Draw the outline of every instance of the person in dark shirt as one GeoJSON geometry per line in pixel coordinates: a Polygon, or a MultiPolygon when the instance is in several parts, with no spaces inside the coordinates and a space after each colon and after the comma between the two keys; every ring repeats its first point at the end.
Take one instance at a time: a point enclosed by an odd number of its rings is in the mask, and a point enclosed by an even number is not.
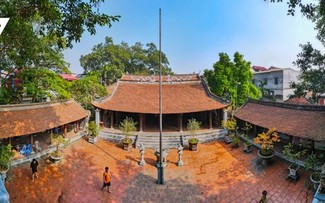
{"type": "Polygon", "coordinates": [[[32,182],[34,182],[34,179],[35,177],[38,178],[37,172],[38,166],[39,165],[37,160],[35,159],[33,159],[30,165],[32,172],[32,182]]]}

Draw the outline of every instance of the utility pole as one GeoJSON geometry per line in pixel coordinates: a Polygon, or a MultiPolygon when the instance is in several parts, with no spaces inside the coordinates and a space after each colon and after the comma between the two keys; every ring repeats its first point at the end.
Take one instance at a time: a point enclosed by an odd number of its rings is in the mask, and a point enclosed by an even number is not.
{"type": "Polygon", "coordinates": [[[164,183],[164,169],[162,161],[162,76],[161,57],[161,9],[159,9],[159,124],[160,128],[159,141],[159,162],[157,166],[158,174],[158,178],[157,183],[163,185],[164,183]]]}

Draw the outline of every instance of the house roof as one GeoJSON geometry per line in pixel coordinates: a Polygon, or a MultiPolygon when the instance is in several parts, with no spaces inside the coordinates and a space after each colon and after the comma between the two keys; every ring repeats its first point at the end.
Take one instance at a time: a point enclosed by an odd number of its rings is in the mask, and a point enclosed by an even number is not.
{"type": "Polygon", "coordinates": [[[76,75],[62,73],[62,74],[59,75],[65,80],[69,81],[78,80],[79,78],[75,76],[76,75]]]}
{"type": "Polygon", "coordinates": [[[287,103],[277,102],[271,102],[252,100],[250,100],[240,108],[235,115],[235,116],[240,119],[255,125],[267,128],[275,127],[278,132],[284,133],[289,135],[311,140],[320,141],[325,141],[325,106],[307,105],[300,105],[287,103]]]}
{"type": "Polygon", "coordinates": [[[76,102],[73,100],[66,101],[58,102],[36,103],[28,104],[6,105],[0,105],[0,139],[5,138],[18,136],[36,133],[46,131],[44,130],[50,129],[69,123],[79,120],[88,116],[88,112],[84,109],[76,102]]]}
{"type": "Polygon", "coordinates": [[[283,102],[295,104],[310,105],[311,103],[304,97],[293,97],[295,98],[290,98],[283,102]]]}
{"type": "Polygon", "coordinates": [[[253,66],[252,69],[257,72],[260,71],[266,71],[267,69],[267,68],[260,66],[253,66]]]}
{"type": "MultiPolygon", "coordinates": [[[[163,76],[162,79],[162,113],[167,114],[186,113],[213,110],[223,108],[229,105],[225,100],[212,94],[208,88],[204,80],[200,78],[197,74],[183,74],[185,75],[163,76]]],[[[138,113],[159,114],[159,76],[144,76],[124,75],[112,89],[109,96],[93,102],[91,103],[96,107],[108,110],[125,112],[138,113]]]]}

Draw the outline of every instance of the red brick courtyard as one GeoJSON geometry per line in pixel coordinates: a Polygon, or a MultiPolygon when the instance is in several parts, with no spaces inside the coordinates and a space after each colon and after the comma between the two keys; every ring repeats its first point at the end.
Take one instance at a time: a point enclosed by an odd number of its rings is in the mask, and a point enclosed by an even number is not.
{"type": "Polygon", "coordinates": [[[309,175],[300,168],[300,179],[295,183],[287,179],[287,171],[288,163],[276,157],[269,166],[263,168],[258,163],[256,149],[250,154],[245,154],[242,147],[234,149],[222,142],[217,142],[199,145],[199,151],[195,152],[184,150],[183,156],[184,166],[180,167],[176,165],[178,158],[177,150],[169,150],[168,163],[165,169],[165,185],[157,185],[155,182],[157,178],[157,170],[154,165],[156,160],[153,150],[146,150],[145,157],[147,164],[142,167],[136,163],[141,159],[138,149],[127,152],[118,144],[100,140],[94,145],[84,140],[80,140],[64,148],[64,157],[61,163],[57,165],[45,162],[45,158],[40,160],[39,177],[35,182],[31,182],[29,163],[11,168],[8,175],[6,186],[10,196],[10,202],[40,202],[44,203],[61,202],[71,203],[128,202],[235,202],[242,203],[257,202],[261,196],[262,190],[267,190],[269,202],[312,202],[313,193],[310,189],[309,175]],[[100,190],[102,183],[102,176],[105,166],[109,166],[112,176],[111,194],[100,190]]]}

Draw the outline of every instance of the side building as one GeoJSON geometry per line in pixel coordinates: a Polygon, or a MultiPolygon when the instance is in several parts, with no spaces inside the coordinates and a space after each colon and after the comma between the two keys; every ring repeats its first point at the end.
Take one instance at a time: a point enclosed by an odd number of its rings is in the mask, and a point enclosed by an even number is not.
{"type": "Polygon", "coordinates": [[[78,103],[73,100],[65,100],[67,101],[23,104],[7,105],[0,105],[0,142],[5,145],[7,144],[11,144],[16,152],[18,152],[17,157],[13,157],[18,159],[25,158],[22,156],[21,150],[27,146],[31,146],[31,154],[37,153],[51,148],[50,135],[54,133],[63,135],[68,138],[72,138],[85,128],[89,116],[89,112],[82,108],[78,103]]]}
{"type": "Polygon", "coordinates": [[[265,94],[265,99],[280,102],[287,100],[289,97],[289,95],[293,94],[294,90],[294,89],[290,88],[290,83],[293,82],[298,82],[299,71],[294,70],[290,68],[287,68],[283,69],[274,67],[270,67],[269,69],[261,71],[256,72],[252,73],[254,74],[253,84],[254,83],[258,88],[263,82],[266,95],[265,94]]]}

